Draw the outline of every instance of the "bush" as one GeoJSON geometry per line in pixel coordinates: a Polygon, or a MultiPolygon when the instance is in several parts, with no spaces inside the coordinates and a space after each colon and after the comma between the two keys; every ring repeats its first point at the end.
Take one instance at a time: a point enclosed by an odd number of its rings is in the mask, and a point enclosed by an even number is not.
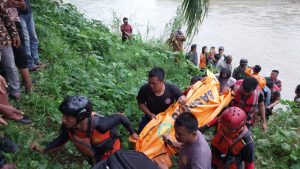
{"type": "Polygon", "coordinates": [[[283,101],[283,103],[289,106],[289,109],[285,111],[279,111],[279,114],[274,115],[268,122],[268,133],[262,133],[260,129],[256,128],[254,132],[255,139],[256,151],[257,162],[258,168],[271,169],[286,169],[288,168],[295,169],[300,167],[300,145],[299,147],[300,139],[300,110],[296,103],[287,101],[283,101]]]}

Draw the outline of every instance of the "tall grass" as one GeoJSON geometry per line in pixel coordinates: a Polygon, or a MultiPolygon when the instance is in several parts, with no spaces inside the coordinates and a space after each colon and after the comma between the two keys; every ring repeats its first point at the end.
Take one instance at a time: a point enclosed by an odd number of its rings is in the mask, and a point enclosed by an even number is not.
{"type": "MultiPolygon", "coordinates": [[[[9,134],[12,138],[20,147],[20,151],[15,155],[7,154],[8,160],[17,162],[19,168],[24,169],[47,168],[51,169],[68,168],[88,168],[90,167],[84,157],[76,150],[72,144],[67,144],[66,148],[58,153],[41,155],[34,152],[30,152],[29,145],[32,141],[37,141],[45,145],[58,135],[61,121],[61,114],[58,110],[58,107],[63,98],[70,95],[87,95],[92,101],[94,106],[94,110],[102,114],[107,115],[113,114],[117,111],[123,111],[130,119],[136,127],[142,112],[137,108],[136,97],[139,87],[147,82],[147,72],[154,66],[162,66],[166,71],[168,81],[178,84],[181,88],[185,88],[187,85],[191,76],[197,73],[196,69],[185,61],[175,62],[173,53],[168,51],[162,46],[154,42],[144,43],[141,38],[136,37],[133,41],[122,43],[120,35],[116,33],[119,28],[120,19],[114,21],[115,29],[113,33],[99,21],[85,19],[82,14],[78,12],[74,6],[70,4],[59,6],[46,0],[31,0],[36,27],[40,43],[40,52],[42,61],[50,64],[48,68],[32,74],[35,81],[35,92],[29,95],[23,95],[18,107],[24,111],[33,121],[33,125],[23,126],[10,121],[8,127],[1,127],[3,133],[9,134]]],[[[123,138],[123,147],[127,149],[130,145],[126,142],[128,135],[121,127],[120,132],[123,138]]]]}

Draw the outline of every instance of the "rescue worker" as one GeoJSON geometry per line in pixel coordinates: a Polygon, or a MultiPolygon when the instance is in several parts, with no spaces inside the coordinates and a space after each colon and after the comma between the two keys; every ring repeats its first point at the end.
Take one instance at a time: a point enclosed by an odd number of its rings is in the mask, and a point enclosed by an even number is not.
{"type": "Polygon", "coordinates": [[[229,107],[223,112],[218,121],[218,127],[217,132],[212,140],[211,144],[212,154],[212,169],[242,169],[244,165],[244,169],[254,169],[255,165],[254,163],[255,159],[254,150],[254,143],[251,131],[247,129],[246,122],[247,116],[245,112],[241,109],[237,107],[229,107]]]}
{"type": "Polygon", "coordinates": [[[83,96],[72,96],[65,99],[61,104],[59,108],[63,115],[60,135],[47,145],[46,147],[42,146],[35,142],[31,144],[30,148],[37,151],[41,153],[47,153],[62,146],[69,140],[73,142],[78,151],[87,156],[91,160],[89,161],[92,165],[91,159],[97,161],[106,159],[113,153],[121,148],[120,138],[119,140],[115,127],[119,124],[122,124],[126,129],[134,140],[138,138],[132,127],[128,118],[124,114],[120,113],[109,116],[103,116],[96,113],[92,111],[92,103],[87,97],[83,96]]]}
{"type": "Polygon", "coordinates": [[[203,81],[203,80],[205,77],[204,76],[196,75],[194,76],[193,76],[190,82],[190,86],[189,86],[184,90],[182,94],[185,96],[186,96],[188,92],[189,92],[193,85],[199,81],[203,81]]]}
{"type": "Polygon", "coordinates": [[[242,59],[241,58],[239,67],[235,68],[233,72],[232,77],[236,79],[236,80],[245,79],[246,75],[245,72],[248,62],[248,60],[246,59],[242,59]]]}
{"type": "Polygon", "coordinates": [[[139,127],[138,132],[140,133],[147,124],[153,119],[157,119],[156,115],[164,111],[176,101],[180,101],[178,102],[183,106],[185,105],[186,101],[186,99],[182,92],[176,85],[169,83],[165,82],[165,72],[163,68],[159,67],[154,67],[149,71],[148,76],[148,83],[140,87],[140,89],[136,98],[138,103],[139,108],[144,114],[140,123],[139,122],[139,127]]]}
{"type": "Polygon", "coordinates": [[[190,85],[192,85],[199,81],[201,81],[205,78],[202,76],[196,75],[194,76],[193,76],[191,80],[190,85]]]}
{"type": "Polygon", "coordinates": [[[262,122],[262,127],[263,131],[267,131],[267,126],[266,122],[265,111],[264,98],[263,94],[261,90],[258,86],[258,81],[254,78],[250,77],[243,80],[240,80],[235,83],[233,91],[234,91],[234,98],[232,102],[232,105],[238,107],[242,109],[246,112],[247,116],[246,126],[250,129],[253,127],[254,121],[254,116],[257,111],[257,109],[260,114],[260,115],[262,122]]]}
{"type": "Polygon", "coordinates": [[[261,66],[260,65],[256,65],[252,68],[254,69],[248,68],[246,68],[246,72],[245,70],[246,75],[254,78],[258,81],[259,86],[263,91],[266,85],[266,81],[265,77],[264,77],[259,74],[261,70],[261,66]]]}

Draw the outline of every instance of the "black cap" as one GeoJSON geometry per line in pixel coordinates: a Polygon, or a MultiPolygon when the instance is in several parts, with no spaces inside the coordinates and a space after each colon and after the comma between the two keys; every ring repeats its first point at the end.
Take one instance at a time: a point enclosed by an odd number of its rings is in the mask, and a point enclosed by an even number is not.
{"type": "Polygon", "coordinates": [[[248,62],[248,60],[246,59],[241,59],[240,62],[240,64],[247,64],[248,62]]]}

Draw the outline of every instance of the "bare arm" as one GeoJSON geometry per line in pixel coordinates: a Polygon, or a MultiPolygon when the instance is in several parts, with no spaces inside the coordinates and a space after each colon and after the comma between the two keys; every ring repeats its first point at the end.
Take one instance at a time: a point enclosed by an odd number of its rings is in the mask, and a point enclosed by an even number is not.
{"type": "Polygon", "coordinates": [[[0,75],[0,94],[6,94],[6,89],[8,86],[4,78],[0,75]]]}
{"type": "Polygon", "coordinates": [[[258,104],[259,108],[260,116],[261,114],[262,123],[262,127],[265,132],[267,129],[266,119],[265,114],[265,109],[264,102],[262,102],[258,104]]]}
{"type": "Polygon", "coordinates": [[[269,105],[268,104],[267,108],[271,108],[280,103],[280,99],[277,100],[269,105]]]}
{"type": "Polygon", "coordinates": [[[152,113],[151,112],[147,107],[145,104],[139,104],[139,107],[142,112],[147,115],[149,115],[149,117],[154,118],[156,118],[156,115],[152,113]]]}

